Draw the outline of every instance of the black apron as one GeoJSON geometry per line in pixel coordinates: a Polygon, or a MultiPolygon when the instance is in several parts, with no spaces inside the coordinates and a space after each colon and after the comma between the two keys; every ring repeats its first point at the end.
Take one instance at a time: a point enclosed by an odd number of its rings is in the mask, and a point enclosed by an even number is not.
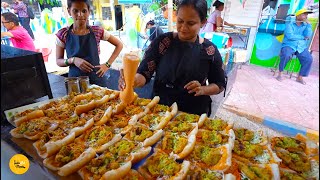
{"type": "MultiPolygon", "coordinates": [[[[90,33],[89,33],[85,35],[76,35],[71,32],[72,28],[72,24],[69,29],[67,34],[65,47],[67,55],[67,58],[76,57],[82,58],[83,59],[90,63],[94,66],[100,65],[100,61],[99,57],[97,44],[95,36],[91,28],[89,26],[90,33]]],[[[84,72],[77,67],[73,64],[69,66],[69,71],[68,76],[71,77],[85,76],[89,76],[90,82],[90,84],[95,84],[104,87],[106,87],[106,81],[105,77],[100,78],[96,73],[99,69],[100,68],[94,68],[93,71],[88,73],[84,72]]]]}
{"type": "Polygon", "coordinates": [[[170,106],[172,103],[177,102],[179,110],[190,113],[194,114],[198,114],[207,113],[209,116],[211,112],[211,100],[210,96],[205,95],[201,96],[194,96],[194,93],[190,94],[189,95],[188,90],[184,89],[184,86],[191,81],[195,80],[199,81],[202,85],[206,85],[207,76],[209,71],[210,60],[200,58],[200,52],[202,44],[199,43],[199,36],[195,43],[183,42],[178,39],[178,36],[174,38],[172,33],[172,41],[170,46],[160,60],[157,66],[154,87],[154,96],[160,96],[160,104],[164,104],[170,106]]]}

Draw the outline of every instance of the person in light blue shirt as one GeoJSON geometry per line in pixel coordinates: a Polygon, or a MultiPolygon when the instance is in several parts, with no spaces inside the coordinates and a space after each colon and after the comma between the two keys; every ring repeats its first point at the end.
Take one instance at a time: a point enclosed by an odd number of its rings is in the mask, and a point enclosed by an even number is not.
{"type": "MultiPolygon", "coordinates": [[[[1,2],[1,14],[8,12],[10,12],[10,7],[9,7],[10,5],[9,4],[5,2],[1,2]]],[[[10,45],[10,42],[9,37],[4,37],[2,38],[1,39],[1,44],[8,45],[10,45]]],[[[4,26],[2,22],[1,24],[1,32],[7,32],[7,30],[4,26]]]]}
{"type": "Polygon", "coordinates": [[[286,28],[284,33],[284,37],[280,54],[279,73],[276,79],[280,81],[283,80],[281,75],[286,65],[291,59],[295,54],[300,61],[301,67],[298,77],[296,81],[302,84],[307,84],[302,78],[308,76],[310,71],[313,59],[308,49],[308,42],[312,36],[312,31],[311,24],[308,22],[307,17],[310,12],[305,9],[300,9],[302,10],[297,11],[295,15],[296,17],[296,21],[291,22],[286,25],[286,28]]]}

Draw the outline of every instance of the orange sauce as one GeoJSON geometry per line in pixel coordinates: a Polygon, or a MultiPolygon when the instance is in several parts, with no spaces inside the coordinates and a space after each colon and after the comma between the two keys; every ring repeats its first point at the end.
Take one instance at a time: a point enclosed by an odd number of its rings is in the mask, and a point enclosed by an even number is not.
{"type": "Polygon", "coordinates": [[[139,63],[140,62],[139,57],[133,54],[131,54],[129,53],[124,55],[123,64],[123,69],[124,77],[126,84],[126,86],[124,90],[120,92],[120,98],[122,102],[128,104],[132,103],[135,97],[134,96],[134,90],[133,90],[135,75],[137,71],[139,63]]]}
{"type": "Polygon", "coordinates": [[[221,147],[221,152],[222,156],[218,163],[217,164],[213,166],[213,170],[223,170],[227,168],[229,166],[226,164],[227,162],[228,155],[229,156],[231,155],[227,152],[227,148],[224,146],[221,147]]]}

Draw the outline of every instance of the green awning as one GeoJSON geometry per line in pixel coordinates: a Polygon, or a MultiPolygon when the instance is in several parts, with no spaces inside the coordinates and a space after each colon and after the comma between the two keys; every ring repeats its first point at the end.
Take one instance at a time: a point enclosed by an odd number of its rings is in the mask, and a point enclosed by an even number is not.
{"type": "Polygon", "coordinates": [[[118,3],[121,4],[135,4],[148,3],[152,3],[152,0],[118,0],[118,3]]]}

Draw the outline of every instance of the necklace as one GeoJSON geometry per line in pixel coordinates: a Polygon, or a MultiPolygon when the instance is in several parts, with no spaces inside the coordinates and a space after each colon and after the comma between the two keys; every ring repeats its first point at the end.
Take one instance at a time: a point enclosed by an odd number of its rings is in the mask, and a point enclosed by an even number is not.
{"type": "Polygon", "coordinates": [[[85,30],[77,30],[76,32],[76,30],[72,28],[72,33],[78,35],[84,35],[89,33],[89,29],[86,28],[85,30]]]}

